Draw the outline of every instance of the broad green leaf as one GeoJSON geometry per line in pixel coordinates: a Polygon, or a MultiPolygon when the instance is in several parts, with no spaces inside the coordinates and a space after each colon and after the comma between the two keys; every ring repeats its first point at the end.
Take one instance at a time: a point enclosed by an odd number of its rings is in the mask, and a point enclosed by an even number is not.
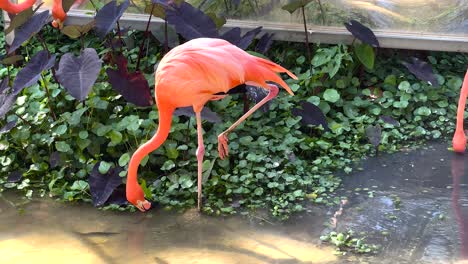
{"type": "Polygon", "coordinates": [[[67,152],[71,150],[70,146],[65,142],[63,141],[57,141],[55,144],[55,148],[56,146],[57,151],[62,152],[67,152]]]}
{"type": "Polygon", "coordinates": [[[333,89],[326,89],[323,95],[323,98],[327,101],[333,103],[337,102],[340,99],[340,95],[337,90],[333,89]]]}
{"type": "Polygon", "coordinates": [[[104,161],[101,161],[99,165],[98,169],[101,174],[106,174],[109,170],[111,168],[112,164],[104,161]]]}
{"type": "Polygon", "coordinates": [[[368,69],[372,70],[374,67],[375,55],[373,47],[365,43],[361,43],[363,44],[358,44],[354,45],[356,54],[360,62],[368,69]]]}

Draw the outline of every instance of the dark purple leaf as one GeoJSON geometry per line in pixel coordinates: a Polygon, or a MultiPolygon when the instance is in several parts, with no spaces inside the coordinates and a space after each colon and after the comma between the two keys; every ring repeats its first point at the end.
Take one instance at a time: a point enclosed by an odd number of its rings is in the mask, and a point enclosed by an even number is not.
{"type": "Polygon", "coordinates": [[[238,7],[240,5],[241,1],[242,0],[231,0],[231,3],[236,7],[238,7]]]}
{"type": "MultiPolygon", "coordinates": [[[[118,174],[123,170],[120,168],[112,168],[105,174],[101,174],[99,171],[99,167],[100,163],[97,163],[94,167],[92,171],[89,176],[88,182],[90,187],[91,197],[92,197],[93,205],[97,207],[105,205],[117,187],[123,184],[122,179],[118,174]]],[[[123,194],[125,198],[125,191],[123,194]]]]}
{"type": "MultiPolygon", "coordinates": [[[[219,123],[222,121],[220,117],[216,113],[212,111],[207,107],[205,106],[202,110],[201,115],[202,119],[212,123],[219,123]]],[[[193,111],[193,107],[189,106],[191,107],[184,107],[178,108],[174,111],[174,115],[177,116],[186,116],[191,117],[195,116],[195,112],[193,111]]]]}
{"type": "Polygon", "coordinates": [[[349,22],[345,23],[344,24],[348,31],[355,37],[364,43],[368,44],[374,47],[378,47],[380,46],[377,38],[371,29],[363,25],[357,21],[355,20],[350,20],[349,22]]]}
{"type": "Polygon", "coordinates": [[[6,133],[10,131],[10,130],[16,126],[16,120],[12,121],[11,121],[7,123],[4,127],[0,128],[0,134],[6,133]]]}
{"type": "Polygon", "coordinates": [[[107,69],[106,72],[108,76],[113,89],[119,93],[129,102],[141,107],[149,106],[153,104],[153,98],[152,98],[148,82],[145,78],[143,74],[139,72],[128,74],[115,70],[111,69],[107,69]]]}
{"type": "Polygon", "coordinates": [[[120,18],[129,5],[129,1],[125,0],[124,2],[119,5],[118,6],[116,0],[113,0],[100,9],[97,13],[95,18],[96,22],[95,29],[97,35],[102,39],[114,28],[116,23],[120,18]]]}
{"type": "Polygon", "coordinates": [[[235,45],[244,50],[248,48],[252,42],[256,35],[260,33],[262,29],[262,27],[261,26],[247,32],[240,40],[240,41],[235,45]]]}
{"type": "Polygon", "coordinates": [[[400,126],[399,122],[392,118],[392,117],[384,115],[380,116],[380,119],[386,123],[396,126],[400,126]]]}
{"type": "Polygon", "coordinates": [[[297,116],[301,116],[302,118],[301,122],[305,125],[312,125],[317,126],[321,125],[324,129],[329,131],[330,130],[325,116],[319,107],[311,103],[303,101],[301,104],[302,109],[298,108],[294,108],[292,111],[293,115],[297,116]]]}
{"type": "Polygon", "coordinates": [[[72,53],[67,53],[61,58],[57,75],[59,81],[70,94],[76,99],[82,101],[86,98],[95,82],[101,69],[101,61],[96,51],[92,48],[86,48],[81,53],[79,57],[74,57],[72,53]]]}
{"type": "Polygon", "coordinates": [[[189,40],[202,37],[209,37],[214,38],[218,37],[218,33],[216,25],[210,17],[205,14],[200,10],[185,2],[182,2],[179,6],[174,3],[169,4],[172,8],[166,8],[166,19],[168,23],[174,26],[176,31],[186,39],[189,40]]]}
{"type": "Polygon", "coordinates": [[[128,202],[126,198],[126,189],[124,185],[120,185],[114,190],[107,200],[107,204],[124,205],[128,204],[128,202]]]}
{"type": "Polygon", "coordinates": [[[440,85],[439,84],[436,77],[433,72],[431,65],[426,62],[414,57],[412,57],[412,63],[406,62],[403,61],[402,64],[412,73],[418,78],[423,81],[429,82],[431,85],[436,87],[440,85]]]}
{"type": "Polygon", "coordinates": [[[263,54],[265,54],[270,48],[273,42],[273,39],[274,33],[268,34],[270,33],[266,33],[260,38],[259,42],[258,42],[255,50],[260,53],[263,54]]]}
{"type": "Polygon", "coordinates": [[[222,35],[219,37],[229,42],[234,45],[235,45],[238,43],[239,43],[241,36],[241,29],[238,27],[234,27],[226,32],[222,35]]]}
{"type": "Polygon", "coordinates": [[[59,166],[61,161],[60,152],[56,151],[52,153],[49,158],[49,162],[50,168],[53,168],[58,166],[58,164],[59,166]]]}
{"type": "Polygon", "coordinates": [[[365,129],[366,135],[370,143],[376,147],[378,147],[381,141],[382,132],[381,129],[380,125],[375,125],[377,126],[370,126],[365,129]]]}
{"type": "Polygon", "coordinates": [[[8,77],[0,82],[0,119],[3,119],[4,116],[10,109],[16,101],[17,94],[10,91],[12,90],[8,87],[9,80],[8,77]]]}
{"type": "Polygon", "coordinates": [[[7,182],[14,183],[18,182],[22,179],[23,173],[19,171],[15,171],[13,172],[8,176],[7,181],[7,182]]]}
{"type": "Polygon", "coordinates": [[[34,55],[29,62],[17,75],[13,84],[13,90],[16,95],[26,87],[30,86],[37,82],[42,72],[49,69],[54,66],[55,62],[55,54],[48,59],[48,51],[43,50],[34,55]]]}
{"type": "Polygon", "coordinates": [[[41,30],[44,25],[46,24],[49,17],[49,11],[47,10],[35,15],[22,25],[15,30],[15,37],[8,51],[10,54],[15,51],[18,47],[32,36],[41,30]]]}

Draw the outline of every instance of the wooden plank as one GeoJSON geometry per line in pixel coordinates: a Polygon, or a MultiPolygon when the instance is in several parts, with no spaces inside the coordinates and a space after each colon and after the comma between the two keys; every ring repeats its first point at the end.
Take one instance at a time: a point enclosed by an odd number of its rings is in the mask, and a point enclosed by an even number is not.
{"type": "MultiPolygon", "coordinates": [[[[374,32],[379,40],[381,47],[386,48],[411,49],[424,50],[462,52],[468,52],[468,34],[461,34],[457,35],[453,34],[419,33],[399,31],[375,30],[374,32]]],[[[258,21],[228,20],[221,30],[223,32],[235,27],[239,27],[245,32],[259,26],[263,26],[263,32],[275,33],[274,39],[284,41],[302,42],[305,41],[303,24],[292,24],[258,21]]],[[[316,43],[336,44],[341,43],[348,44],[352,43],[353,37],[344,27],[327,27],[308,25],[309,41],[316,43]]],[[[128,27],[138,30],[144,30],[149,16],[145,14],[124,14],[119,22],[122,27],[128,27]]],[[[68,14],[67,24],[85,24],[92,20],[92,12],[80,10],[70,10],[68,14]]],[[[158,27],[165,22],[161,19],[152,17],[151,27],[158,27]]],[[[5,20],[9,20],[7,16],[5,20]]]]}

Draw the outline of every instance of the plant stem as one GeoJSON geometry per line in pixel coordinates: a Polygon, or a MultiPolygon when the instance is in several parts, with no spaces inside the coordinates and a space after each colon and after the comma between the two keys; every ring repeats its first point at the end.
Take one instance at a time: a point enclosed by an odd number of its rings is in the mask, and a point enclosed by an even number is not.
{"type": "Polygon", "coordinates": [[[308,58],[309,64],[311,60],[311,53],[310,49],[309,44],[308,32],[307,27],[305,13],[305,9],[303,5],[301,8],[303,18],[304,30],[305,33],[306,47],[308,58]]]}
{"type": "Polygon", "coordinates": [[[317,0],[321,11],[322,23],[322,25],[325,25],[326,23],[325,17],[325,13],[322,5],[321,0],[317,0]]]}
{"type": "Polygon", "coordinates": [[[48,104],[53,120],[55,121],[57,120],[54,110],[53,110],[51,102],[52,102],[49,91],[46,80],[41,75],[42,82],[46,91],[46,94],[48,98],[48,104]]]}
{"type": "Polygon", "coordinates": [[[19,115],[15,113],[16,116],[24,122],[30,126],[33,127],[31,123],[19,115]]]}
{"type": "Polygon", "coordinates": [[[165,54],[168,53],[169,49],[168,44],[168,23],[165,19],[165,29],[164,27],[165,32],[163,33],[165,33],[164,48],[164,52],[165,54]]]}
{"type": "Polygon", "coordinates": [[[94,0],[90,0],[90,2],[95,10],[97,11],[95,12],[98,12],[98,8],[97,7],[93,1],[94,0]]]}
{"type": "Polygon", "coordinates": [[[136,66],[136,71],[140,70],[139,69],[141,58],[143,54],[144,43],[148,36],[149,28],[152,16],[152,13],[154,9],[155,5],[156,4],[152,4],[152,5],[148,21],[147,20],[146,28],[144,33],[144,37],[140,44],[138,56],[136,66]]]}
{"type": "Polygon", "coordinates": [[[117,24],[118,40],[119,38],[120,46],[120,52],[122,55],[123,51],[123,45],[121,30],[118,19],[116,23],[117,24]]]}
{"type": "MultiPolygon", "coordinates": [[[[46,50],[48,54],[48,58],[52,57],[51,56],[51,54],[40,32],[39,32],[36,34],[37,38],[43,47],[45,51],[46,50]]],[[[53,77],[56,83],[60,86],[60,83],[56,75],[55,66],[54,66],[51,68],[53,77]]]]}
{"type": "Polygon", "coordinates": [[[84,50],[84,43],[83,34],[80,34],[81,49],[82,50],[84,50]]]}

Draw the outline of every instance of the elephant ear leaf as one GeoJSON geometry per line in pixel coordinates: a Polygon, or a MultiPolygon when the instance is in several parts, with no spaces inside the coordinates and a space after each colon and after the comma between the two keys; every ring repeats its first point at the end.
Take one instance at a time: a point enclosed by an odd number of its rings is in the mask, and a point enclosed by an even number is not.
{"type": "Polygon", "coordinates": [[[76,99],[82,101],[86,98],[95,82],[101,69],[101,61],[96,51],[92,48],[86,48],[81,53],[79,57],[75,57],[72,53],[67,53],[60,58],[59,69],[57,72],[57,77],[59,81],[69,93],[71,95],[76,99]]]}
{"type": "MultiPolygon", "coordinates": [[[[221,122],[221,118],[214,112],[207,107],[205,106],[202,110],[201,115],[202,119],[212,123],[219,123],[221,122]]],[[[175,116],[186,116],[190,117],[195,116],[195,111],[194,113],[193,107],[189,106],[190,107],[185,107],[177,108],[174,113],[175,116]]]]}
{"type": "Polygon", "coordinates": [[[41,30],[47,22],[49,15],[49,11],[47,10],[33,16],[26,22],[17,28],[15,32],[15,37],[8,51],[10,54],[18,48],[27,40],[32,36],[41,30]]]}
{"type": "Polygon", "coordinates": [[[129,1],[125,0],[124,2],[117,6],[117,2],[114,0],[107,4],[98,11],[96,15],[96,26],[95,30],[98,36],[102,39],[114,28],[116,23],[120,18],[129,5],[129,1]]]}
{"type": "Polygon", "coordinates": [[[368,126],[365,131],[367,137],[370,143],[376,147],[376,149],[379,145],[381,141],[382,135],[382,133],[380,125],[377,125],[373,126],[368,126]]]}
{"type": "Polygon", "coordinates": [[[54,66],[55,62],[55,55],[49,57],[48,51],[42,50],[32,57],[28,64],[21,70],[18,73],[13,84],[13,91],[16,95],[24,89],[24,88],[32,85],[38,81],[42,72],[49,69],[54,66]]]}
{"type": "Polygon", "coordinates": [[[121,194],[118,190],[119,186],[123,185],[122,179],[118,174],[123,170],[120,168],[112,168],[108,170],[105,174],[100,174],[99,169],[100,163],[97,163],[94,167],[90,174],[88,179],[93,205],[97,207],[105,205],[107,203],[113,203],[111,200],[111,197],[117,195],[115,194],[120,194],[120,199],[112,199],[113,200],[118,200],[123,201],[116,204],[122,204],[126,202],[125,193],[121,194]]]}
{"type": "Polygon", "coordinates": [[[175,27],[176,32],[183,36],[185,39],[189,40],[202,37],[208,37],[215,38],[219,37],[218,32],[216,25],[211,18],[200,10],[185,2],[182,2],[179,6],[175,3],[171,3],[170,7],[166,8],[166,18],[167,22],[175,27]]]}
{"type": "Polygon", "coordinates": [[[358,39],[362,42],[372,46],[375,47],[380,47],[380,45],[377,38],[371,29],[367,27],[355,20],[350,20],[350,21],[344,24],[347,29],[354,37],[358,39]]]}
{"type": "Polygon", "coordinates": [[[436,77],[433,72],[431,65],[424,61],[414,57],[412,57],[412,63],[406,62],[402,62],[403,65],[412,73],[418,78],[423,81],[425,81],[429,83],[433,86],[437,87],[439,84],[436,77]]]}
{"type": "Polygon", "coordinates": [[[1,81],[0,82],[0,119],[4,119],[3,118],[13,105],[15,103],[17,94],[13,93],[10,93],[10,88],[8,87],[9,79],[7,78],[1,81]]]}
{"type": "Polygon", "coordinates": [[[326,118],[321,109],[317,106],[316,105],[309,102],[303,101],[301,105],[302,109],[298,108],[293,108],[292,112],[294,116],[302,116],[301,123],[305,125],[310,125],[317,126],[321,125],[325,130],[330,131],[326,118]]]}

